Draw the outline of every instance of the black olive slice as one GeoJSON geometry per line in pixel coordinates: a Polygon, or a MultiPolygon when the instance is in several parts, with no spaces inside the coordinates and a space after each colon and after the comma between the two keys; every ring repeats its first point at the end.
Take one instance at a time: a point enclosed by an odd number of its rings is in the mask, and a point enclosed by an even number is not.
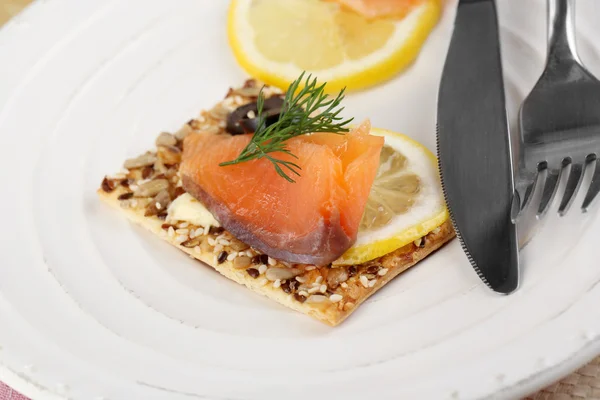
{"type": "MultiPolygon", "coordinates": [[[[239,107],[229,114],[227,118],[226,130],[233,135],[236,135],[255,132],[258,122],[257,117],[249,118],[248,113],[252,112],[255,116],[258,111],[257,102],[253,102],[239,107]]],[[[272,97],[265,100],[263,107],[263,114],[266,118],[266,124],[268,126],[278,121],[283,103],[283,99],[280,97],[272,97]]]]}

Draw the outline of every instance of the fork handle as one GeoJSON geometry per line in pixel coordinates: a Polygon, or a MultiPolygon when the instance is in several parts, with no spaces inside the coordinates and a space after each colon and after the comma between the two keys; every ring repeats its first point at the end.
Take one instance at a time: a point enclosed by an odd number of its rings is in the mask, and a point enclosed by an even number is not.
{"type": "Polygon", "coordinates": [[[579,57],[577,51],[575,37],[575,0],[547,0],[548,36],[548,61],[553,61],[557,62],[566,61],[574,61],[579,62],[579,57]]]}

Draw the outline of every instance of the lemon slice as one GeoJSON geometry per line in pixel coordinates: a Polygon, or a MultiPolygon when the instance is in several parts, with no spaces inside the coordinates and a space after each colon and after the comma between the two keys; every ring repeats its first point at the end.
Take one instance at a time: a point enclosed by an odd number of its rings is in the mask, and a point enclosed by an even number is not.
{"type": "Polygon", "coordinates": [[[370,133],[385,137],[385,144],[381,153],[379,169],[371,190],[359,229],[356,243],[340,258],[333,263],[337,265],[359,264],[387,254],[424,236],[444,223],[449,217],[444,201],[438,174],[436,157],[424,146],[404,135],[385,130],[373,128],[370,133]]]}
{"type": "Polygon", "coordinates": [[[251,75],[267,83],[284,89],[304,71],[316,74],[321,82],[328,81],[327,91],[338,91],[342,88],[356,89],[372,85],[392,77],[415,59],[424,41],[439,19],[442,0],[425,0],[410,10],[403,19],[369,19],[336,4],[319,0],[232,0],[228,17],[228,31],[229,43],[238,62],[251,75]]]}

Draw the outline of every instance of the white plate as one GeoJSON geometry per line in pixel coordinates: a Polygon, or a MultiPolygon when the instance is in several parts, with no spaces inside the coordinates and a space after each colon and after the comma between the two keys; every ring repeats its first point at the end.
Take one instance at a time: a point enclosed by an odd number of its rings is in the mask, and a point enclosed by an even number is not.
{"type": "MultiPolygon", "coordinates": [[[[225,36],[226,0],[134,0],[122,1],[40,0],[1,30],[0,37],[0,121],[3,228],[0,235],[0,380],[38,399],[289,399],[323,398],[438,399],[512,398],[545,385],[600,353],[600,269],[597,262],[600,221],[596,212],[585,217],[576,212],[559,223],[554,216],[523,254],[526,266],[521,290],[507,298],[494,295],[481,284],[455,241],[383,289],[336,330],[272,303],[240,287],[132,225],[98,202],[94,192],[104,174],[117,170],[124,158],[147,149],[160,130],[172,130],[223,96],[228,87],[245,79],[229,52],[225,36]]],[[[348,97],[348,111],[359,119],[370,116],[374,124],[410,134],[433,149],[436,90],[452,24],[453,11],[450,6],[413,67],[389,83],[348,97]]],[[[545,41],[544,0],[499,1],[507,86],[513,121],[516,105],[531,87],[542,67],[545,41]]],[[[582,58],[599,75],[598,43],[600,10],[594,0],[577,1],[582,58]]]]}

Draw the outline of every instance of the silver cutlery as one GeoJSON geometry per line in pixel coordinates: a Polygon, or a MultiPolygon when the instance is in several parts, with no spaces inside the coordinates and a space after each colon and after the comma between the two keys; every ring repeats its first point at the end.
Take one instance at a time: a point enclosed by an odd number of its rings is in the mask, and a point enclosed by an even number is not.
{"type": "Polygon", "coordinates": [[[439,163],[445,197],[457,235],[470,262],[482,280],[496,292],[509,293],[517,288],[519,280],[519,258],[516,226],[511,219],[511,207],[513,203],[514,187],[510,140],[507,121],[496,8],[494,0],[461,0],[458,6],[454,29],[444,68],[438,96],[437,136],[439,163]]]}
{"type": "Polygon", "coordinates": [[[520,133],[515,203],[513,210],[513,220],[517,219],[530,204],[536,187],[543,184],[541,199],[537,207],[536,215],[540,219],[548,212],[562,179],[566,180],[565,190],[558,209],[559,215],[566,215],[582,185],[585,174],[592,173],[591,181],[581,207],[586,212],[600,191],[600,83],[583,65],[578,55],[575,40],[574,13],[574,0],[548,0],[548,46],[546,67],[534,88],[522,104],[519,117],[520,133]]]}

